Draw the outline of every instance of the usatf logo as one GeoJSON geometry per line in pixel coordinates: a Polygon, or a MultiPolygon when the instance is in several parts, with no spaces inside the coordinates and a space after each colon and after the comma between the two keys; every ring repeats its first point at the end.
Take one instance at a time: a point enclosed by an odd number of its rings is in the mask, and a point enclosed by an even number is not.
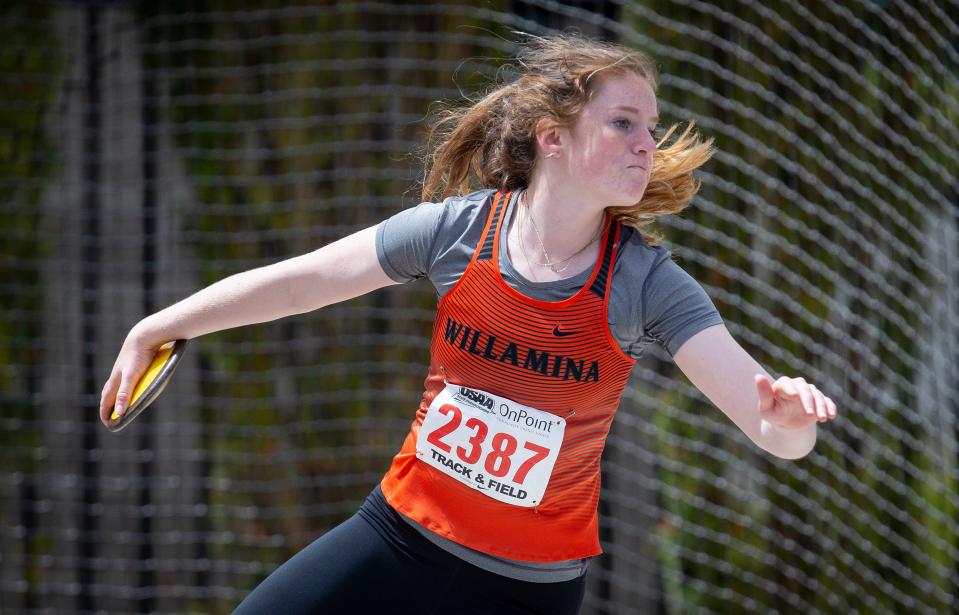
{"type": "Polygon", "coordinates": [[[482,393],[465,387],[461,387],[460,392],[462,396],[474,402],[478,405],[487,408],[488,410],[492,410],[494,406],[494,401],[482,393]]]}
{"type": "MultiPolygon", "coordinates": [[[[445,325],[444,340],[450,345],[487,360],[504,363],[549,377],[580,382],[596,382],[600,381],[599,364],[596,360],[586,361],[520,345],[514,342],[501,339],[455,321],[448,317],[445,325]]],[[[558,325],[554,330],[554,334],[559,330],[558,325]]],[[[574,333],[561,332],[562,335],[574,333]]]]}

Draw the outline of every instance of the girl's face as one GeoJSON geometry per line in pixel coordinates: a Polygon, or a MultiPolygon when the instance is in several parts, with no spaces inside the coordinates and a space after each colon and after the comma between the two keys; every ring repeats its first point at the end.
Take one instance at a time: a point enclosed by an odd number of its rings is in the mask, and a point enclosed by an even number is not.
{"type": "Polygon", "coordinates": [[[631,73],[626,75],[613,75],[602,78],[591,100],[586,104],[569,132],[570,139],[563,155],[568,160],[570,177],[581,187],[581,192],[595,198],[605,207],[634,205],[641,200],[649,180],[656,144],[653,134],[658,121],[656,97],[651,86],[640,76],[631,73]]]}

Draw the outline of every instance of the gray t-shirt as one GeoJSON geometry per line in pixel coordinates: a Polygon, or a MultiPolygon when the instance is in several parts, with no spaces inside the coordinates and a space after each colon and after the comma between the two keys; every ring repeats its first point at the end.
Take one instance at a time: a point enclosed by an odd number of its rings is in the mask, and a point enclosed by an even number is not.
{"type": "MultiPolygon", "coordinates": [[[[699,284],[671,260],[669,252],[661,247],[648,245],[639,233],[624,226],[611,283],[607,319],[614,338],[626,354],[637,359],[648,344],[659,340],[672,356],[685,341],[701,330],[723,322],[713,303],[699,284]]],[[[468,265],[485,228],[496,190],[481,190],[468,195],[447,198],[443,203],[427,202],[400,212],[380,223],[376,231],[376,249],[380,264],[390,278],[400,283],[425,277],[430,280],[440,298],[454,286],[468,265]]],[[[531,582],[563,582],[585,574],[588,559],[544,563],[522,562],[488,555],[457,544],[404,517],[407,522],[435,544],[474,565],[497,574],[531,582]]],[[[506,236],[502,235],[499,242],[501,272],[505,282],[523,294],[538,300],[559,301],[575,294],[588,280],[592,272],[592,266],[569,278],[547,282],[535,282],[524,279],[513,267],[508,254],[506,236]]],[[[520,193],[515,193],[507,208],[501,233],[505,233],[520,193]]]]}
{"type": "MultiPolygon", "coordinates": [[[[701,330],[723,322],[716,308],[701,286],[671,259],[671,253],[662,246],[649,246],[633,228],[624,227],[618,256],[614,267],[607,317],[612,334],[626,354],[638,359],[649,342],[659,341],[672,356],[685,341],[701,330]]],[[[400,283],[427,276],[440,298],[451,289],[467,266],[485,227],[495,190],[483,190],[461,197],[450,197],[442,203],[423,203],[396,214],[377,225],[376,248],[380,264],[391,279],[400,283]]],[[[586,283],[592,272],[591,267],[570,278],[547,282],[533,282],[525,279],[513,268],[508,254],[506,237],[502,236],[499,241],[501,270],[504,280],[523,294],[539,300],[558,301],[573,295],[586,283]]],[[[518,194],[514,195],[506,213],[506,221],[511,219],[518,194]]],[[[508,228],[504,222],[501,233],[508,228]]]]}

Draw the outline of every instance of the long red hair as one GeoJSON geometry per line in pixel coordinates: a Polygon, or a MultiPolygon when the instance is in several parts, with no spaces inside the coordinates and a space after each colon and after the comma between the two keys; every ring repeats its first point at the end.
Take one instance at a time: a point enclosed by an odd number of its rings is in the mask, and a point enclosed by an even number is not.
{"type": "MultiPolygon", "coordinates": [[[[599,75],[634,73],[645,79],[655,91],[658,84],[655,63],[649,56],[624,46],[569,34],[546,37],[530,37],[518,50],[516,62],[497,72],[501,75],[513,73],[514,77],[507,82],[494,84],[486,94],[468,106],[445,105],[436,113],[428,132],[422,198],[425,202],[492,186],[505,191],[527,187],[536,158],[535,127],[546,116],[562,126],[571,126],[596,89],[599,75]]],[[[658,243],[659,236],[645,228],[658,216],[678,213],[687,207],[701,185],[692,172],[709,160],[713,151],[711,138],[703,143],[691,122],[683,129],[678,125],[671,126],[660,140],[653,161],[650,180],[642,200],[633,206],[609,208],[610,214],[619,221],[640,230],[648,243],[658,243]]]]}

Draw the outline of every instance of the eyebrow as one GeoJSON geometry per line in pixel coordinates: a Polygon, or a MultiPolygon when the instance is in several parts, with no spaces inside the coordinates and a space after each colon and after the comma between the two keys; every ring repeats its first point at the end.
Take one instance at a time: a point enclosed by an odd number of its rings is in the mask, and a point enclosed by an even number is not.
{"type": "MultiPolygon", "coordinates": [[[[634,113],[637,115],[641,115],[639,110],[633,107],[625,105],[620,105],[614,108],[616,109],[634,113]]],[[[659,115],[653,115],[650,119],[658,123],[659,119],[659,115]]]]}

